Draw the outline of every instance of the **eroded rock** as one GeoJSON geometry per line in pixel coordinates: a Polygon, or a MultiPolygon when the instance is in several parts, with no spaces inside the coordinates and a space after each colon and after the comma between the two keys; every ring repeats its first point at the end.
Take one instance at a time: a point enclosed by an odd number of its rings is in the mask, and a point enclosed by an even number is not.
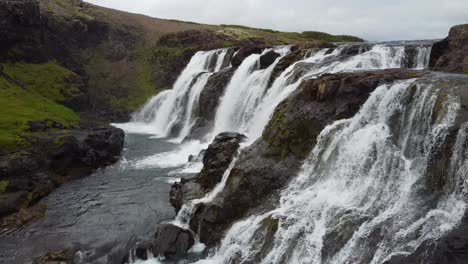
{"type": "Polygon", "coordinates": [[[441,41],[434,43],[431,53],[429,67],[431,70],[448,72],[468,74],[468,24],[451,27],[448,37],[441,41]]]}
{"type": "Polygon", "coordinates": [[[162,224],[157,226],[156,232],[154,238],[154,252],[156,256],[163,256],[167,258],[172,258],[178,256],[184,255],[194,244],[194,240],[193,236],[190,231],[181,228],[174,225],[168,224],[162,224]]]}

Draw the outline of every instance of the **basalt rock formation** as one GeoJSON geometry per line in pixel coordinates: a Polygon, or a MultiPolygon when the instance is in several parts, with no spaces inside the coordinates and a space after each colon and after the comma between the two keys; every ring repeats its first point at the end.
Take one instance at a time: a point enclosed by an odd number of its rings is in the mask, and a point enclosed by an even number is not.
{"type": "Polygon", "coordinates": [[[452,28],[450,30],[448,37],[441,41],[437,42],[433,45],[430,60],[430,69],[437,71],[451,72],[456,73],[468,73],[468,24],[463,25],[459,25],[452,28]]]}
{"type": "Polygon", "coordinates": [[[222,195],[218,196],[211,203],[198,205],[190,222],[191,229],[198,234],[201,242],[213,247],[219,242],[227,227],[253,209],[259,210],[258,206],[266,208],[274,204],[274,196],[277,190],[283,188],[298,171],[303,160],[315,145],[318,136],[325,126],[336,120],[348,118],[356,113],[372,91],[380,85],[404,79],[408,79],[422,76],[427,73],[407,70],[385,70],[378,71],[355,73],[347,73],[323,76],[318,79],[305,80],[295,92],[279,105],[264,132],[262,138],[242,151],[238,161],[231,172],[222,195]]]}

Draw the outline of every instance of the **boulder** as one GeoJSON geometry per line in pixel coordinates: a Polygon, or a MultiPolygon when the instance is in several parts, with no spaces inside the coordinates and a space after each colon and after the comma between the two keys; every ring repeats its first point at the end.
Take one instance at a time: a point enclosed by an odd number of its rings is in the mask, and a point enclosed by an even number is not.
{"type": "Polygon", "coordinates": [[[0,194],[0,217],[19,211],[23,207],[28,205],[28,194],[25,192],[15,192],[13,193],[8,193],[0,194]]]}
{"type": "Polygon", "coordinates": [[[138,242],[134,250],[134,254],[135,258],[143,260],[147,260],[149,257],[149,253],[153,254],[153,243],[150,241],[142,241],[138,242]]]}
{"type": "Polygon", "coordinates": [[[434,43],[431,53],[429,67],[431,70],[457,73],[468,73],[468,24],[451,27],[448,37],[441,41],[434,43]]]}
{"type": "Polygon", "coordinates": [[[248,57],[253,54],[261,54],[263,50],[264,49],[258,46],[247,46],[245,47],[241,47],[238,51],[236,55],[232,58],[231,63],[233,67],[237,67],[241,65],[244,60],[248,57]]]}
{"type": "Polygon", "coordinates": [[[171,224],[162,224],[157,226],[156,232],[154,238],[154,252],[155,256],[163,256],[167,258],[172,258],[186,254],[191,247],[193,246],[195,241],[191,232],[171,224]]]}
{"type": "Polygon", "coordinates": [[[260,57],[260,69],[265,69],[267,68],[275,62],[277,58],[281,56],[280,54],[272,50],[264,54],[260,57]]]}
{"type": "Polygon", "coordinates": [[[221,180],[224,173],[229,166],[236,155],[242,141],[243,141],[247,138],[243,135],[238,133],[225,132],[216,136],[212,143],[210,144],[203,157],[203,162],[204,166],[201,172],[195,177],[195,181],[200,184],[205,191],[213,189],[221,180]]]}

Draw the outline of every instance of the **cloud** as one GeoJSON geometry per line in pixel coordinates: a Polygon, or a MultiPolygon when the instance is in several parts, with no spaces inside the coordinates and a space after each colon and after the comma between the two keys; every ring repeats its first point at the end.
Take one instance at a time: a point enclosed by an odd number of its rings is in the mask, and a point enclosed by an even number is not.
{"type": "Polygon", "coordinates": [[[131,12],[144,14],[156,17],[182,20],[213,24],[238,24],[256,27],[269,28],[286,31],[299,31],[314,30],[328,32],[334,34],[345,34],[356,35],[369,40],[433,39],[445,37],[450,27],[457,24],[468,23],[468,1],[464,0],[357,0],[353,1],[345,0],[238,0],[143,0],[136,1],[119,0],[86,0],[95,4],[131,12]]]}

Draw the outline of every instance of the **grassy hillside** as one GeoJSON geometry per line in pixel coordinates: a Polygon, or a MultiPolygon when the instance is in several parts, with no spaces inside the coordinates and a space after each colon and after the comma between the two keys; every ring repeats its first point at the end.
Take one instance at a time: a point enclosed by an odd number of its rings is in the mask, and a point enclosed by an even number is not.
{"type": "Polygon", "coordinates": [[[81,117],[102,118],[115,121],[123,120],[132,112],[136,110],[151,96],[162,90],[170,88],[175,79],[193,54],[198,50],[227,47],[251,43],[268,45],[289,44],[323,41],[357,41],[361,39],[345,36],[333,36],[325,33],[315,32],[294,33],[252,28],[234,25],[206,25],[189,22],[152,18],[96,6],[77,0],[27,0],[19,2],[11,1],[0,2],[0,18],[4,18],[3,30],[0,34],[0,63],[2,67],[0,78],[1,103],[5,106],[0,109],[0,146],[14,146],[23,133],[27,133],[27,121],[38,120],[50,118],[66,124],[78,123],[81,117]],[[81,96],[87,99],[72,103],[66,103],[81,96]],[[17,20],[20,15],[24,20],[17,20]]]}

